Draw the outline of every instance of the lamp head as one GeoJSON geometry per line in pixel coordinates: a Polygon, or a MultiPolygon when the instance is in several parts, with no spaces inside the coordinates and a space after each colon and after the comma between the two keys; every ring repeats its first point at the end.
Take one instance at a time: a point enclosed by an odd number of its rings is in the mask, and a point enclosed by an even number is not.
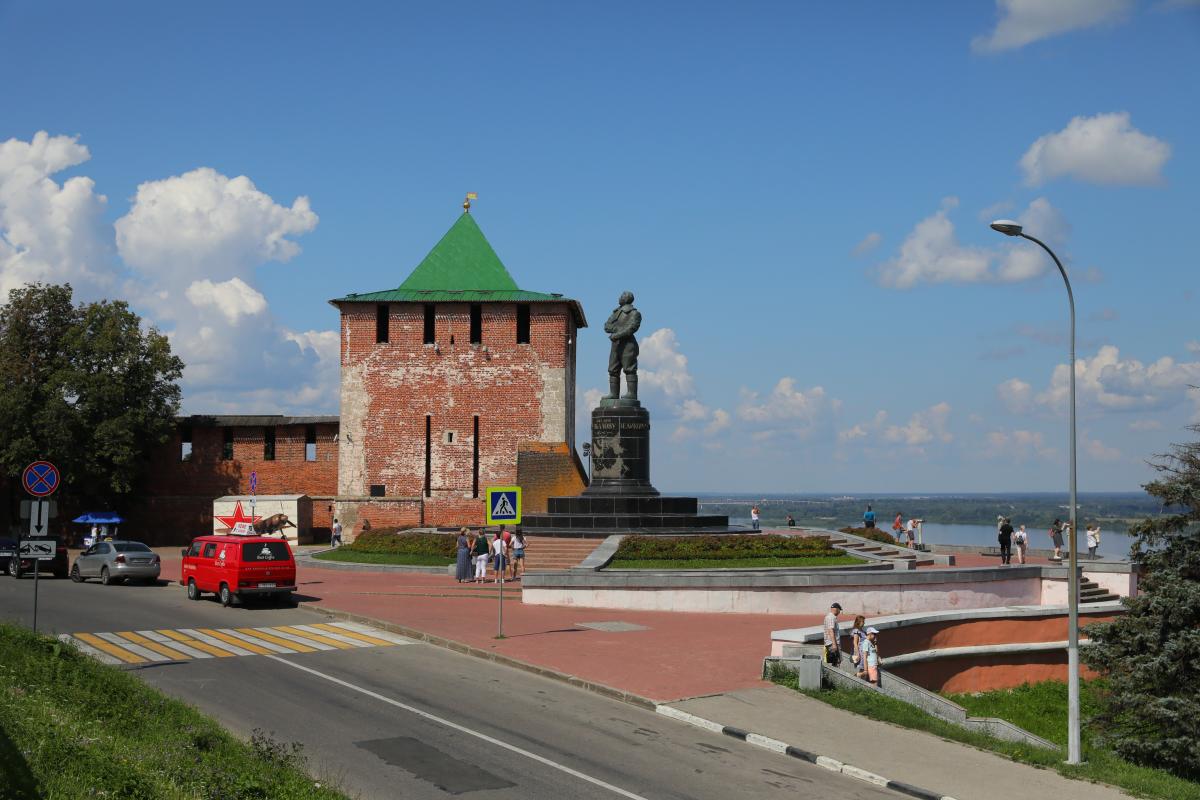
{"type": "Polygon", "coordinates": [[[992,229],[1009,236],[1017,236],[1021,235],[1023,228],[1020,224],[1011,220],[1006,220],[1002,219],[991,222],[990,226],[992,229]]]}

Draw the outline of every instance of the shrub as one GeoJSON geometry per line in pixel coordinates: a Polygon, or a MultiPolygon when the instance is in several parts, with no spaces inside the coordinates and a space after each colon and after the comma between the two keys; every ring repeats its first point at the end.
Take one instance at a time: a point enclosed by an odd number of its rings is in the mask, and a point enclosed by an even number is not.
{"type": "Polygon", "coordinates": [[[614,557],[617,560],[678,560],[693,559],[716,560],[770,557],[785,558],[804,558],[842,556],[843,552],[832,547],[827,536],[795,536],[735,534],[669,537],[632,535],[623,539],[614,557]]]}
{"type": "Polygon", "coordinates": [[[448,533],[408,532],[396,529],[381,528],[368,531],[359,535],[346,549],[357,552],[391,554],[413,554],[445,557],[451,560],[455,559],[457,534],[448,533]]]}
{"type": "Polygon", "coordinates": [[[889,544],[895,544],[899,541],[887,533],[877,528],[843,527],[840,532],[854,535],[874,541],[889,544]]]}

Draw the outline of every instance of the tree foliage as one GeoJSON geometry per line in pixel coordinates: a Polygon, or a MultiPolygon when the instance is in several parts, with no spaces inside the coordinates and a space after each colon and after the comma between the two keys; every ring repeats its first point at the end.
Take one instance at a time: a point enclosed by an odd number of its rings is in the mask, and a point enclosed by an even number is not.
{"type": "Polygon", "coordinates": [[[122,301],[103,301],[74,305],[70,285],[30,284],[10,292],[8,303],[0,307],[0,456],[0,474],[14,483],[27,463],[40,459],[52,460],[64,476],[62,493],[79,502],[117,505],[138,487],[147,467],[148,450],[163,443],[173,432],[181,395],[178,384],[184,364],[172,354],[167,338],[153,328],[143,328],[141,319],[122,301]]]}
{"type": "MultiPolygon", "coordinates": [[[[1200,441],[1177,446],[1153,465],[1160,476],[1144,488],[1177,512],[1150,518],[1130,527],[1135,537],[1131,557],[1144,568],[1138,596],[1125,601],[1129,611],[1111,623],[1087,627],[1093,645],[1083,650],[1084,662],[1106,675],[1109,688],[1102,713],[1097,717],[1098,743],[1111,747],[1121,756],[1136,763],[1163,768],[1191,780],[1200,779],[1200,544],[1200,441]]],[[[1188,429],[1200,433],[1200,425],[1188,429]]]]}

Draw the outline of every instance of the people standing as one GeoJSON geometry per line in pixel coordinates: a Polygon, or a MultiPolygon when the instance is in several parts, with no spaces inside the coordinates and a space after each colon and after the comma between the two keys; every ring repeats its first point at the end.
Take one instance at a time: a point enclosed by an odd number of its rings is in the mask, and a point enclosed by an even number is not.
{"type": "Polygon", "coordinates": [[[1097,556],[1097,552],[1100,541],[1100,528],[1098,525],[1088,524],[1086,531],[1087,545],[1089,553],[1089,558],[1094,560],[1097,556]]]}
{"type": "Polygon", "coordinates": [[[524,534],[518,527],[514,532],[512,539],[513,573],[513,579],[518,580],[523,576],[525,569],[525,550],[526,544],[524,534]]]}
{"type": "Polygon", "coordinates": [[[465,527],[461,528],[456,541],[456,582],[463,583],[471,579],[470,549],[468,539],[469,529],[465,527]]]}
{"type": "Polygon", "coordinates": [[[837,666],[840,662],[841,657],[840,646],[840,628],[837,619],[842,610],[839,603],[835,602],[831,605],[829,613],[825,616],[823,628],[824,632],[824,645],[826,662],[833,666],[837,666]]]}
{"type": "Polygon", "coordinates": [[[1050,528],[1049,533],[1054,548],[1053,559],[1061,561],[1062,557],[1061,553],[1063,545],[1063,524],[1060,519],[1056,518],[1050,528]]]}
{"type": "Polygon", "coordinates": [[[892,526],[893,535],[898,543],[900,541],[903,529],[903,520],[901,512],[897,512],[893,521],[892,526]]]}
{"type": "Polygon", "coordinates": [[[331,532],[331,548],[336,548],[342,544],[342,526],[338,519],[334,517],[331,532]]]}
{"type": "Polygon", "coordinates": [[[751,513],[752,529],[756,531],[760,530],[760,511],[758,505],[756,504],[751,507],[751,513]]]}
{"type": "Polygon", "coordinates": [[[786,523],[787,527],[795,527],[795,521],[794,517],[789,513],[786,518],[786,523]]]}
{"type": "Polygon", "coordinates": [[[998,534],[998,538],[1000,549],[1001,563],[1008,566],[1011,562],[1012,548],[1012,538],[1014,530],[1009,518],[1004,518],[1001,523],[998,534]]]}
{"type": "Polygon", "coordinates": [[[857,671],[866,668],[862,659],[862,644],[866,638],[865,617],[862,615],[856,615],[850,633],[853,645],[852,657],[852,661],[857,671]]]}
{"type": "Polygon", "coordinates": [[[495,578],[493,582],[499,582],[506,578],[507,560],[507,543],[505,538],[508,533],[504,526],[501,526],[500,532],[495,537],[492,544],[494,559],[495,578]]]}
{"type": "Polygon", "coordinates": [[[905,528],[905,535],[907,542],[907,547],[911,549],[915,547],[916,519],[910,518],[907,522],[905,528]]]}
{"type": "Polygon", "coordinates": [[[490,545],[485,532],[481,530],[473,542],[472,551],[475,569],[474,576],[475,582],[480,583],[486,582],[486,575],[490,552],[490,545]]]}
{"type": "Polygon", "coordinates": [[[874,626],[866,629],[866,637],[863,642],[863,664],[858,675],[874,685],[879,685],[879,671],[880,661],[878,649],[878,631],[874,626]]]}
{"type": "Polygon", "coordinates": [[[863,516],[864,528],[871,529],[876,528],[876,515],[869,503],[863,516]]]}
{"type": "Polygon", "coordinates": [[[1013,540],[1019,564],[1025,564],[1028,542],[1026,527],[1023,523],[1014,534],[1013,540]]]}

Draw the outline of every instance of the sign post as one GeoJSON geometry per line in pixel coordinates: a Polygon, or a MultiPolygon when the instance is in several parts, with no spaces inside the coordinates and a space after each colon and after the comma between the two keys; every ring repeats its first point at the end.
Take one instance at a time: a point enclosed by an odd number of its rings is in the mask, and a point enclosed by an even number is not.
{"type": "MultiPolygon", "coordinates": [[[[508,486],[504,487],[491,487],[486,490],[486,525],[519,525],[521,521],[521,505],[522,491],[520,486],[508,486]]],[[[498,584],[499,588],[498,609],[498,638],[503,638],[503,603],[504,569],[508,562],[507,548],[501,548],[501,556],[498,560],[498,584]]]]}
{"type": "Polygon", "coordinates": [[[251,471],[249,486],[251,494],[251,517],[255,516],[256,503],[257,475],[257,471],[251,471]]]}
{"type": "Polygon", "coordinates": [[[34,559],[34,588],[33,631],[37,630],[39,568],[41,560],[51,560],[56,556],[57,542],[50,537],[42,538],[48,531],[50,511],[50,502],[40,499],[48,496],[57,490],[61,481],[60,473],[54,465],[46,461],[35,461],[26,467],[22,474],[22,484],[28,493],[37,499],[31,503],[29,535],[34,538],[20,541],[16,556],[18,563],[21,558],[34,559]]]}

